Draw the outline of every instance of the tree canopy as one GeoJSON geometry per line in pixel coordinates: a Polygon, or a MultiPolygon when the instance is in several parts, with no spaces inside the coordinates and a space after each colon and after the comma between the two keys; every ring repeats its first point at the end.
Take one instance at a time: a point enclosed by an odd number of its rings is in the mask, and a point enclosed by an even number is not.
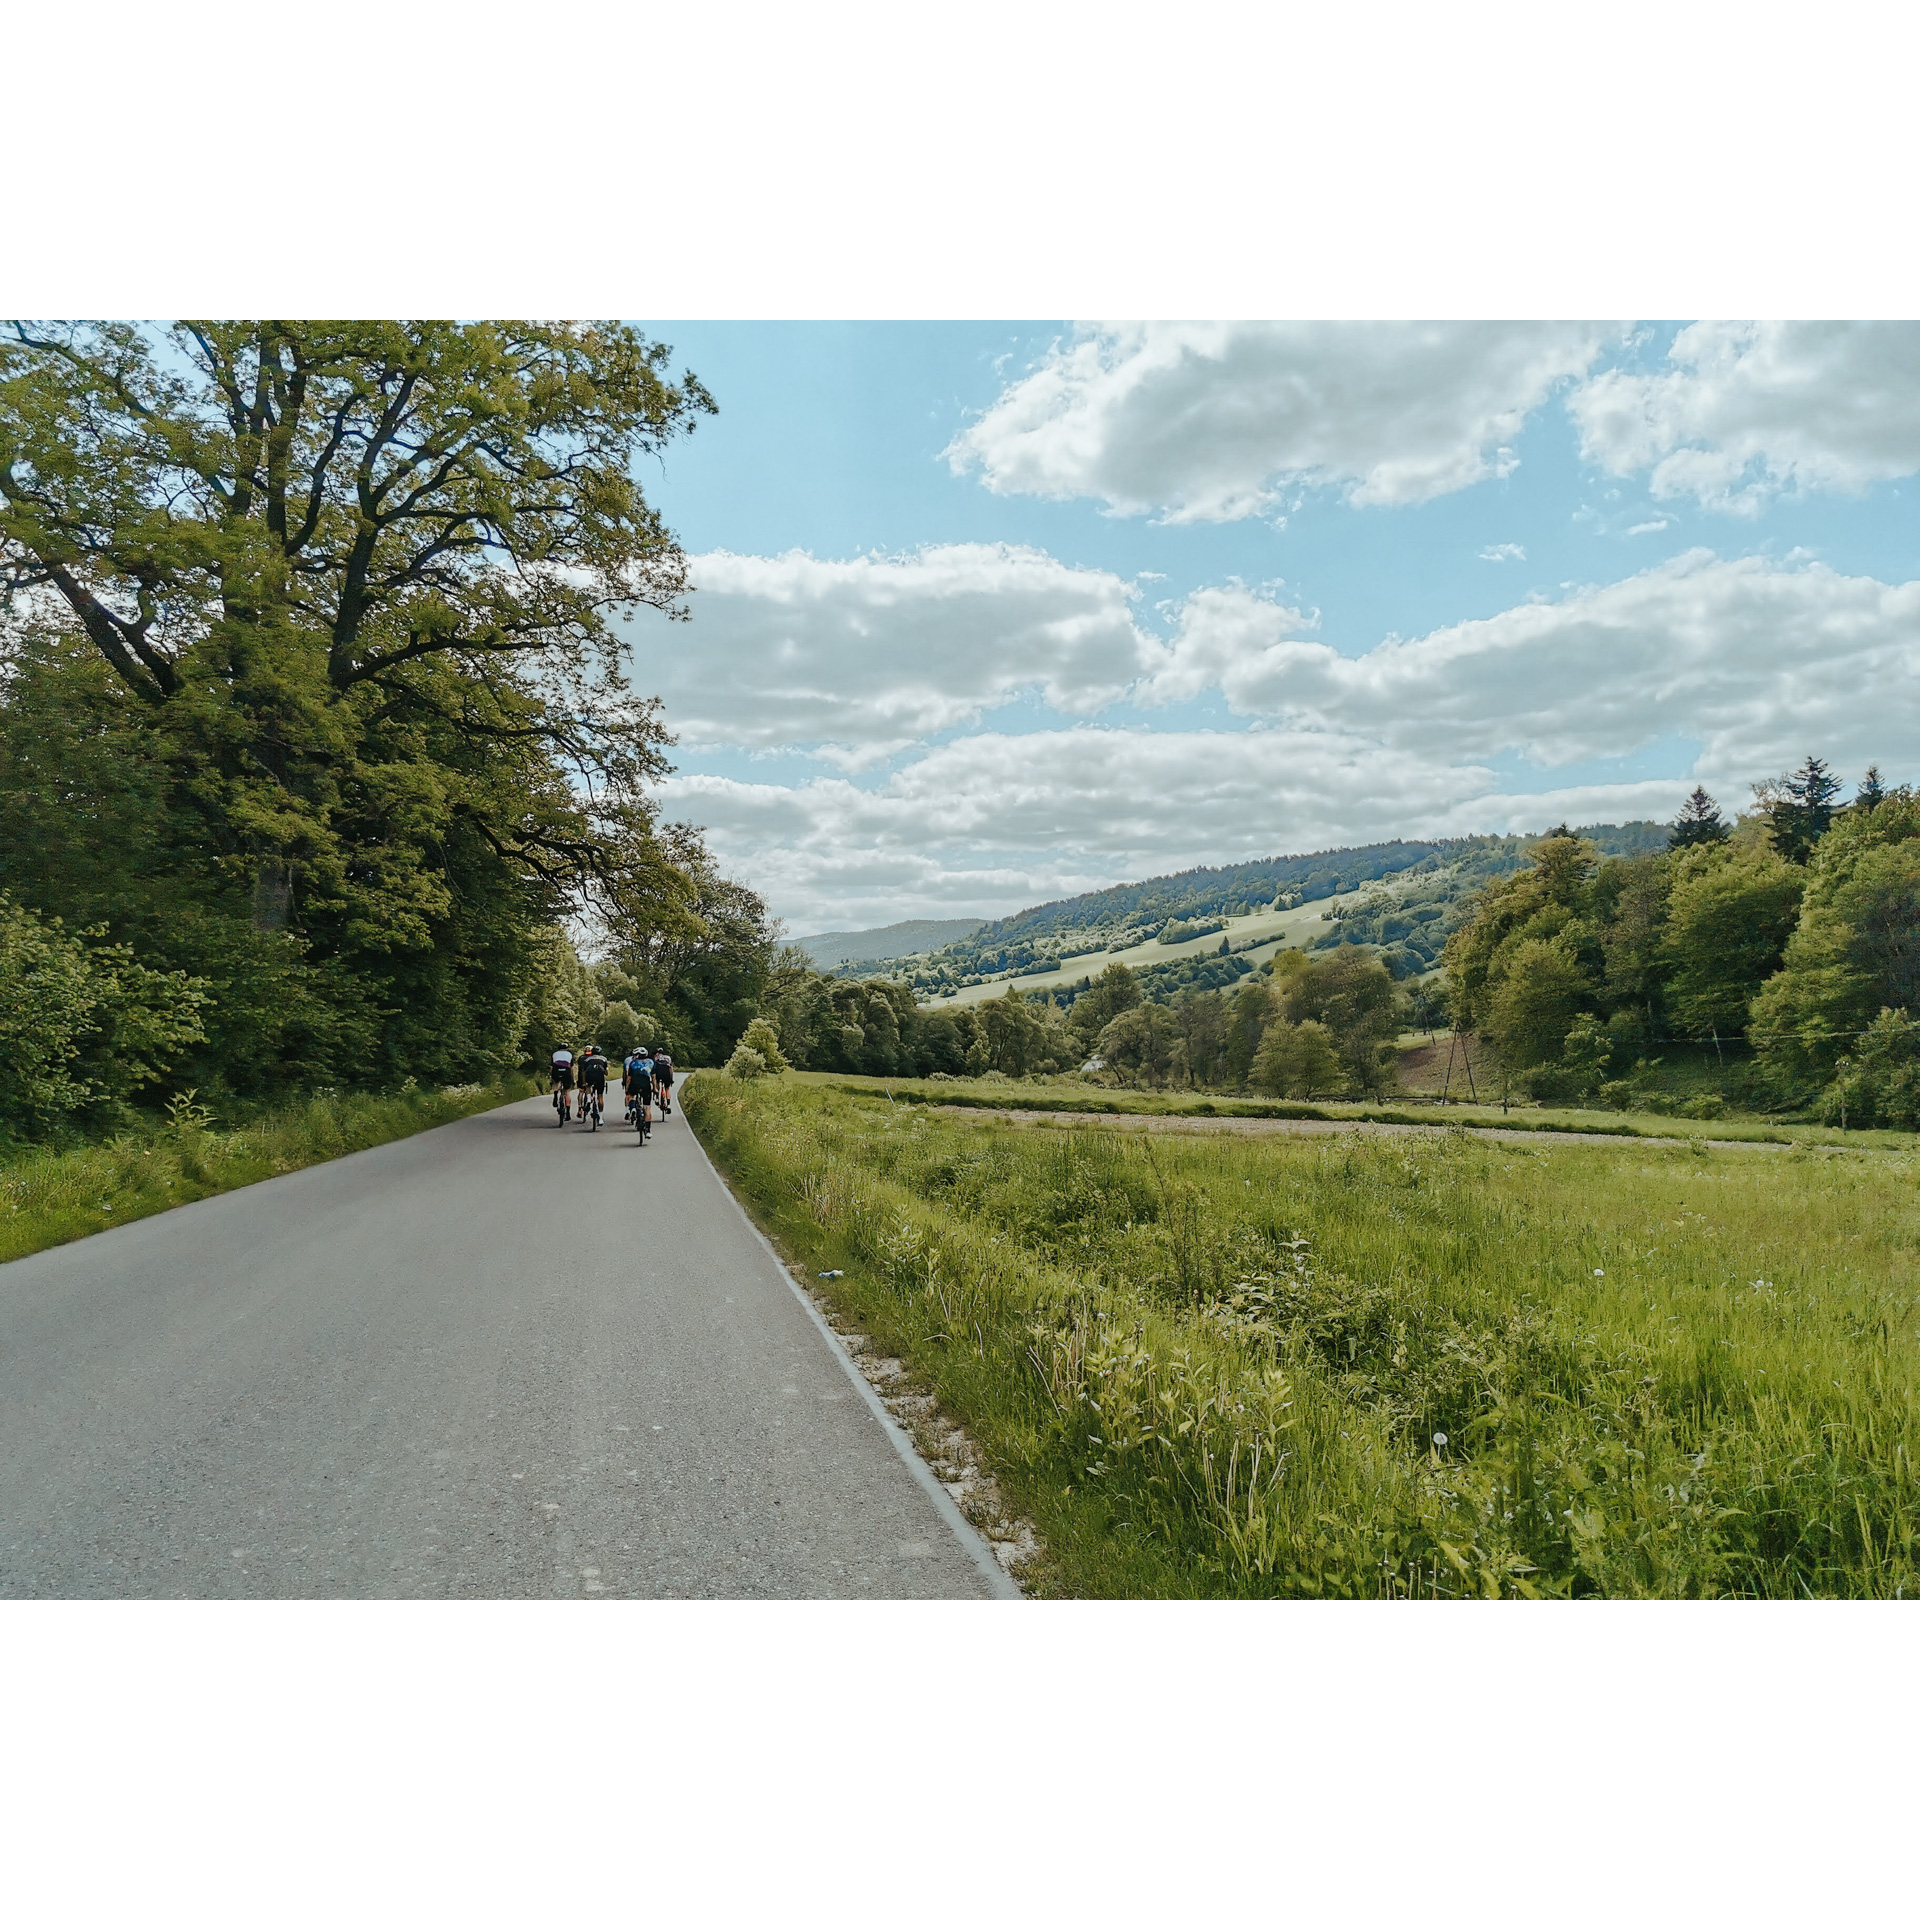
{"type": "Polygon", "coordinates": [[[13,324],[0,337],[0,793],[19,826],[0,850],[0,880],[26,908],[107,926],[153,965],[201,980],[210,998],[202,1073],[243,1094],[278,1084],[438,1073],[460,1081],[513,1062],[541,950],[533,931],[597,912],[636,938],[668,995],[701,987],[724,1025],[739,1001],[715,956],[771,945],[759,901],[727,892],[691,833],[663,833],[648,789],[666,767],[659,704],[628,685],[615,613],[635,603],[683,613],[686,561],[634,474],[714,405],[694,375],[671,376],[670,350],[622,324],[218,321],[167,326],[13,324]]]}

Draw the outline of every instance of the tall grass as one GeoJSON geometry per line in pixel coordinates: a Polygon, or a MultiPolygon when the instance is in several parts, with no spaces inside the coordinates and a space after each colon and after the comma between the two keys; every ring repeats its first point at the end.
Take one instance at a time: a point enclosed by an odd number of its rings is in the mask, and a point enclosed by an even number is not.
{"type": "Polygon", "coordinates": [[[500,1085],[320,1097],[266,1112],[224,1131],[216,1129],[209,1114],[189,1099],[176,1100],[169,1123],[98,1144],[64,1148],[17,1148],[0,1161],[0,1261],[9,1260],[182,1204],[392,1140],[522,1097],[535,1090],[534,1083],[516,1080],[500,1085]]]}
{"type": "Polygon", "coordinates": [[[748,1086],[703,1074],[688,1088],[687,1111],[749,1200],[796,1254],[833,1269],[838,1304],[916,1368],[978,1437],[1050,1542],[1056,1585],[1069,1592],[1383,1596],[1894,1595],[1915,1592],[1914,1396],[1920,1337],[1914,1153],[1714,1152],[1620,1142],[1513,1142],[1456,1134],[1261,1138],[1123,1133],[883,1105],[791,1081],[748,1086]]]}

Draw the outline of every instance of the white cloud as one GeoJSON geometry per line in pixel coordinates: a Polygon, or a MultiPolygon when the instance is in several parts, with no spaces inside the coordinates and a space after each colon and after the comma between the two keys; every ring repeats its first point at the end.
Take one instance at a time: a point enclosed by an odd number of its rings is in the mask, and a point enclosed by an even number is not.
{"type": "Polygon", "coordinates": [[[1176,648],[1202,650],[1233,711],[1352,734],[1397,751],[1450,764],[1513,749],[1543,767],[1626,754],[1654,739],[1678,733],[1702,741],[1702,773],[1734,782],[1756,777],[1813,748],[1839,759],[1891,758],[1898,744],[1920,735],[1920,581],[1893,586],[1814,565],[1789,568],[1757,557],[1728,561],[1697,551],[1625,580],[1439,630],[1417,641],[1388,640],[1356,658],[1280,630],[1258,598],[1239,589],[1194,596],[1176,648]]]}
{"type": "Polygon", "coordinates": [[[1515,543],[1507,542],[1487,546],[1480,551],[1479,557],[1484,560],[1499,563],[1509,560],[1524,560],[1526,556],[1524,547],[1515,543]]]}
{"type": "Polygon", "coordinates": [[[665,696],[669,720],[687,743],[764,749],[802,747],[850,768],[871,764],[942,730],[971,722],[1031,689],[1062,713],[1091,713],[1119,698],[1159,651],[1134,625],[1135,587],[1108,572],[1071,566],[1033,548],[951,544],[901,556],[828,561],[797,551],[770,558],[712,551],[692,559],[692,621],[679,625],[642,611],[631,623],[642,682],[665,696]]]}
{"type": "Polygon", "coordinates": [[[1877,759],[1892,778],[1920,772],[1901,755],[1920,727],[1920,581],[1895,586],[1830,570],[1694,553],[1629,579],[1345,657],[1311,636],[1308,617],[1248,588],[1206,589],[1184,604],[1178,634],[1137,689],[1143,707],[1217,685],[1250,729],[1160,732],[1088,725],[1027,734],[976,733],[918,756],[872,789],[829,777],[787,789],[691,773],[669,783],[669,810],[708,825],[720,850],[801,927],[876,924],[916,912],[1004,911],[1128,876],[1393,837],[1537,827],[1558,821],[1670,816],[1697,777],[1731,807],[1746,801],[1746,783],[1818,751],[1848,774],[1877,759]],[[1505,793],[1494,765],[1510,751],[1546,770],[1614,760],[1674,735],[1700,741],[1698,762],[1679,777],[1596,781],[1587,767],[1547,793],[1505,793]]]}
{"type": "Polygon", "coordinates": [[[1339,486],[1357,506],[1425,501],[1512,469],[1511,440],[1557,383],[1585,372],[1607,337],[1607,328],[1559,323],[1289,323],[1156,323],[1086,329],[1006,390],[946,451],[956,473],[976,470],[997,493],[1098,498],[1119,514],[1156,511],[1167,521],[1221,521],[1273,514],[1290,485],[1339,486]]]}
{"type": "Polygon", "coordinates": [[[1920,325],[1908,322],[1707,322],[1682,328],[1669,351],[1669,370],[1650,374],[1611,370],[1591,378],[1568,400],[1587,456],[1617,475],[1649,471],[1656,498],[1690,496],[1715,509],[1752,514],[1782,489],[1858,491],[1873,482],[1920,471],[1920,325]]]}

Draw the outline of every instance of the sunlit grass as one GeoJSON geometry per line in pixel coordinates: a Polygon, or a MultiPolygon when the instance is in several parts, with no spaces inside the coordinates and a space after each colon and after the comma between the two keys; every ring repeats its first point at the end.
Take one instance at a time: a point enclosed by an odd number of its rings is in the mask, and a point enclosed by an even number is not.
{"type": "Polygon", "coordinates": [[[1915,1153],[1736,1152],[1625,1140],[1505,1141],[1465,1133],[1284,1135],[1146,1134],[856,1098],[795,1080],[747,1088],[702,1075],[688,1101],[701,1132],[794,1253],[845,1276],[832,1284],[842,1305],[917,1369],[981,1439],[1050,1542],[1061,1591],[1367,1595],[1862,1595],[1912,1592],[1916,1501],[1912,1459],[1915,1373],[1920,1364],[1915,1153]]]}
{"type": "Polygon", "coordinates": [[[900,1103],[1001,1110],[1295,1118],[1348,1121],[1368,1125],[1448,1126],[1525,1132],[1595,1134],[1633,1138],[1722,1140],[1783,1145],[1805,1144],[1911,1150],[1917,1144],[1913,1133],[1893,1130],[1862,1131],[1752,1120],[1694,1120],[1676,1116],[1625,1115],[1603,1108],[1500,1107],[1498,1103],[1388,1101],[1384,1103],[1319,1099],[1310,1103],[1204,1091],[1157,1091],[1108,1087],[1071,1073],[1014,1080],[1004,1076],[936,1081],[804,1071],[791,1076],[792,1081],[900,1103]]]}

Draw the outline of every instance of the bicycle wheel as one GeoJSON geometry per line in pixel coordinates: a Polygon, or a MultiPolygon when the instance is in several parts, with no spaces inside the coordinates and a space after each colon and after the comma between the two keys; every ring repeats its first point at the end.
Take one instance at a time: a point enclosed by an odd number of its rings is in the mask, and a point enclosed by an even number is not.
{"type": "Polygon", "coordinates": [[[601,1112],[600,1102],[596,1099],[590,1101],[589,1130],[597,1133],[600,1124],[601,1112]]]}
{"type": "Polygon", "coordinates": [[[556,1126],[565,1126],[565,1117],[560,1093],[557,1089],[553,1096],[553,1104],[556,1114],[556,1126]]]}

